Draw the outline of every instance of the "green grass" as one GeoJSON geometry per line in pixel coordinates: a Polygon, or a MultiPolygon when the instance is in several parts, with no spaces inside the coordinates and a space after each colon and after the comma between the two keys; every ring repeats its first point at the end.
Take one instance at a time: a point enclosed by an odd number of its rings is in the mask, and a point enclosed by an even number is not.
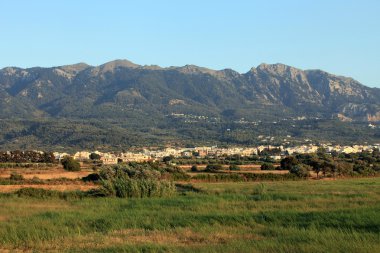
{"type": "Polygon", "coordinates": [[[241,183],[205,183],[193,184],[202,191],[182,193],[170,198],[121,199],[113,198],[91,198],[64,200],[58,198],[42,199],[19,197],[12,195],[3,195],[0,199],[0,250],[9,250],[73,252],[345,252],[380,252],[380,178],[328,181],[288,181],[257,183],[253,182],[241,183]]]}

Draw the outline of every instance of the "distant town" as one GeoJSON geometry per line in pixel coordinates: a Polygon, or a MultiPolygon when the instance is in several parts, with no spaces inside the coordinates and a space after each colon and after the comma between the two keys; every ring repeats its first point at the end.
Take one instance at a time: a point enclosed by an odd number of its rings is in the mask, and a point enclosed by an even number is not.
{"type": "Polygon", "coordinates": [[[84,161],[91,158],[91,154],[95,154],[100,158],[99,160],[104,164],[115,164],[125,162],[141,162],[162,160],[164,157],[187,158],[214,158],[238,155],[243,157],[257,155],[267,156],[275,161],[279,161],[284,157],[295,154],[300,154],[315,153],[320,149],[324,149],[326,153],[344,153],[348,154],[353,153],[357,153],[365,151],[370,151],[380,148],[380,144],[368,145],[361,145],[345,146],[326,144],[322,144],[318,145],[314,144],[309,144],[307,145],[303,145],[291,147],[264,145],[253,147],[230,147],[204,146],[191,148],[175,147],[169,147],[162,149],[156,149],[144,148],[139,151],[116,152],[84,151],[79,151],[73,154],[62,152],[53,152],[55,159],[59,161],[65,157],[70,156],[79,161],[84,161]]]}

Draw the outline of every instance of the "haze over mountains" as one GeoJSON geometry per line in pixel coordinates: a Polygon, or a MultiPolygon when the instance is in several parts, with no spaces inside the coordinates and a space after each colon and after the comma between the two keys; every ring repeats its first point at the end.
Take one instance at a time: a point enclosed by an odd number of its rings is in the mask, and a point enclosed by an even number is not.
{"type": "Polygon", "coordinates": [[[242,74],[230,69],[217,71],[192,65],[164,68],[157,66],[141,66],[126,60],[116,60],[96,67],[81,63],[72,65],[48,68],[32,68],[24,69],[13,67],[0,69],[0,118],[6,119],[13,118],[60,118],[123,119],[131,121],[136,120],[136,125],[141,115],[155,119],[162,119],[171,114],[188,114],[220,118],[228,120],[247,119],[271,119],[301,116],[327,118],[325,119],[337,118],[347,121],[380,121],[380,89],[367,87],[352,79],[333,75],[320,70],[302,70],[281,64],[262,64],[242,74]]]}

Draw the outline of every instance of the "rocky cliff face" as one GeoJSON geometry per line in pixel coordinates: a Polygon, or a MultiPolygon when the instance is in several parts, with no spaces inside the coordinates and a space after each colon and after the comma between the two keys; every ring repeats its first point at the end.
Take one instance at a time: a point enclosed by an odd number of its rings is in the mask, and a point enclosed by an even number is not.
{"type": "Polygon", "coordinates": [[[158,66],[141,66],[125,60],[118,60],[95,67],[82,63],[73,65],[50,68],[37,68],[23,69],[11,67],[0,70],[0,118],[23,117],[124,118],[133,120],[133,114],[143,114],[153,117],[160,117],[172,113],[178,113],[215,116],[220,117],[236,117],[255,118],[260,117],[315,116],[329,118],[341,115],[337,118],[346,120],[380,121],[380,89],[369,88],[350,78],[337,76],[318,70],[302,70],[281,64],[262,64],[246,73],[242,74],[229,69],[218,71],[191,65],[180,67],[162,68],[158,66]]]}

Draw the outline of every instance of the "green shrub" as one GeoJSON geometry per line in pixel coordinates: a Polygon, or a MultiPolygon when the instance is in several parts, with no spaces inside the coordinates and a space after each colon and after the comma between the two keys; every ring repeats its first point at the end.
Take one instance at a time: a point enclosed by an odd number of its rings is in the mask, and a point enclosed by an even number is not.
{"type": "MultiPolygon", "coordinates": [[[[160,180],[161,173],[155,170],[149,165],[145,167],[137,166],[134,167],[124,166],[105,167],[99,174],[101,179],[102,191],[105,195],[123,198],[133,198],[156,197],[172,196],[176,191],[174,183],[166,180],[160,180]]],[[[182,174],[175,170],[177,176],[182,174]]]]}
{"type": "Polygon", "coordinates": [[[12,172],[10,175],[10,180],[19,181],[24,180],[24,179],[23,175],[19,174],[16,172],[12,172]]]}
{"type": "Polygon", "coordinates": [[[63,192],[51,190],[44,190],[46,189],[27,187],[29,188],[23,188],[16,191],[15,194],[19,197],[39,198],[42,199],[54,198],[69,199],[80,199],[87,195],[86,194],[85,192],[77,191],[73,191],[63,192]]]}
{"type": "Polygon", "coordinates": [[[299,179],[296,175],[288,173],[286,174],[279,174],[269,173],[265,174],[245,173],[234,173],[232,174],[199,174],[193,177],[192,179],[201,181],[210,182],[234,182],[257,181],[272,181],[293,180],[297,180],[299,179]]]}
{"type": "Polygon", "coordinates": [[[198,172],[198,168],[197,165],[194,165],[191,167],[191,171],[194,172],[198,172]]]}
{"type": "Polygon", "coordinates": [[[232,164],[229,166],[229,170],[232,171],[240,171],[240,167],[236,164],[232,164]]]}
{"type": "Polygon", "coordinates": [[[261,170],[275,170],[275,168],[273,164],[269,163],[265,163],[261,165],[261,170]]]}
{"type": "Polygon", "coordinates": [[[90,159],[93,160],[100,160],[101,156],[99,154],[95,153],[91,153],[90,155],[90,159]]]}
{"type": "Polygon", "coordinates": [[[176,172],[168,174],[170,175],[171,180],[178,181],[189,181],[191,177],[191,176],[185,173],[181,172],[176,172]]]}
{"type": "Polygon", "coordinates": [[[297,160],[298,159],[292,156],[288,156],[281,160],[280,165],[281,169],[284,170],[289,170],[294,166],[299,164],[300,162],[297,160]]]}
{"type": "Polygon", "coordinates": [[[100,178],[99,174],[95,173],[92,173],[86,176],[87,177],[82,177],[82,180],[85,182],[97,182],[101,179],[100,178]]]}
{"type": "Polygon", "coordinates": [[[107,195],[114,196],[121,198],[133,198],[156,197],[161,197],[170,196],[174,194],[176,190],[173,182],[165,181],[166,180],[161,181],[152,179],[140,179],[120,178],[116,178],[111,180],[102,180],[102,186],[104,191],[107,195]]]}
{"type": "Polygon", "coordinates": [[[80,166],[79,162],[75,160],[71,157],[64,157],[61,162],[65,170],[70,171],[80,171],[80,166]]]}
{"type": "Polygon", "coordinates": [[[205,172],[217,172],[223,169],[222,165],[218,164],[209,164],[208,166],[207,164],[207,168],[206,166],[205,172]]]}
{"type": "Polygon", "coordinates": [[[290,171],[289,171],[290,173],[295,175],[300,178],[306,178],[310,176],[310,170],[312,170],[312,167],[304,164],[298,164],[296,165],[291,167],[290,171]]]}

